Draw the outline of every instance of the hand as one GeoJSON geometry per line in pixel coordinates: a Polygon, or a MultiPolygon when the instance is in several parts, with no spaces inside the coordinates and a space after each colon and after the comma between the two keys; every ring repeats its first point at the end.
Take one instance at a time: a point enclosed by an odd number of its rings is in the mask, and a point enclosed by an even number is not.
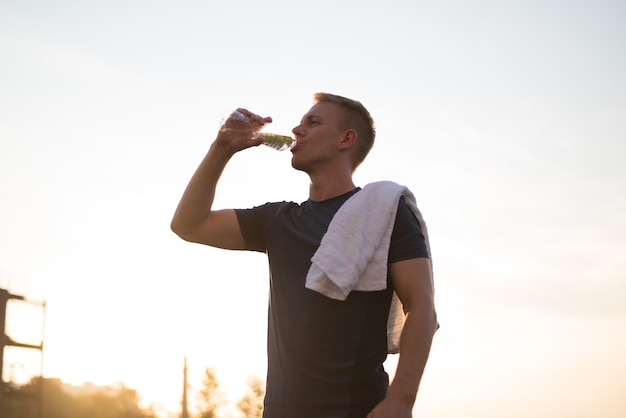
{"type": "Polygon", "coordinates": [[[250,147],[260,145],[264,140],[256,135],[266,123],[272,123],[271,117],[262,117],[242,108],[238,108],[235,112],[231,113],[222,126],[216,139],[216,144],[227,147],[233,153],[237,152],[250,147]]]}
{"type": "Polygon", "coordinates": [[[412,418],[412,407],[406,403],[399,401],[395,401],[391,398],[387,397],[382,401],[368,414],[366,418],[412,418]]]}

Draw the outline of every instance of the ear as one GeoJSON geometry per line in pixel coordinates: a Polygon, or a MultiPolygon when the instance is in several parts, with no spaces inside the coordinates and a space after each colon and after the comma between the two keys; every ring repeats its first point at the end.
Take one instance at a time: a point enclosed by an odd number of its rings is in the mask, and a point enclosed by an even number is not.
{"type": "Polygon", "coordinates": [[[341,141],[338,147],[342,150],[348,149],[355,145],[357,140],[358,135],[355,129],[349,129],[344,132],[344,133],[341,141]]]}

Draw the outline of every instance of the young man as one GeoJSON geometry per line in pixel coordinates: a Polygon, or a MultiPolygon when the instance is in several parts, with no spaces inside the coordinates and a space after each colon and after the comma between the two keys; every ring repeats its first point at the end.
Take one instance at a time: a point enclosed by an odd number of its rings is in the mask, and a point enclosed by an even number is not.
{"type": "MultiPolygon", "coordinates": [[[[336,95],[317,93],[313,105],[293,131],[296,141],[292,149],[292,166],[310,176],[309,199],[301,204],[285,202],[269,203],[250,209],[212,210],[217,182],[233,154],[262,143],[254,133],[271,120],[239,108],[249,122],[233,117],[227,120],[185,190],[171,224],[172,230],[183,239],[225,249],[266,251],[270,266],[270,289],[268,339],[268,370],[264,414],[266,418],[409,418],[437,325],[427,241],[418,221],[402,198],[394,202],[394,219],[385,267],[385,288],[373,291],[353,290],[341,301],[310,289],[305,282],[316,253],[332,219],[345,202],[362,191],[353,184],[352,174],[371,149],[375,134],[373,119],[361,103],[336,95]],[[400,339],[398,365],[392,384],[382,366],[388,352],[387,323],[394,291],[403,305],[405,319],[400,339]]],[[[353,249],[362,245],[361,241],[347,240],[339,246],[353,249]]]]}

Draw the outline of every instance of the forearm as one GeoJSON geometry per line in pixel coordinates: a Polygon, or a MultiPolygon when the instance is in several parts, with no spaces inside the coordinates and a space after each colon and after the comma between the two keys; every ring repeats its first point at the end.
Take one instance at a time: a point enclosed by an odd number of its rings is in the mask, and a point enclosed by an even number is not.
{"type": "Polygon", "coordinates": [[[217,142],[214,142],[192,177],[189,182],[178,205],[172,220],[171,225],[172,230],[181,235],[199,225],[204,221],[211,211],[218,182],[225,167],[233,154],[228,148],[220,146],[217,142]]]}
{"type": "Polygon", "coordinates": [[[401,336],[399,350],[399,357],[395,375],[389,389],[388,396],[406,404],[412,408],[416,398],[420,382],[426,365],[430,350],[433,336],[437,327],[437,320],[432,300],[428,300],[414,306],[412,310],[408,312],[401,336]]]}

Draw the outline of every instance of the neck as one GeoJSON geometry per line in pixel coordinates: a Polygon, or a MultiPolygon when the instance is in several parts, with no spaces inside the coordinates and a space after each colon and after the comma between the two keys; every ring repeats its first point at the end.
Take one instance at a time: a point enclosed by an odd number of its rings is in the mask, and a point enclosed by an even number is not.
{"type": "Polygon", "coordinates": [[[331,176],[317,177],[311,176],[311,181],[309,189],[309,198],[314,201],[324,201],[346,193],[356,188],[353,182],[351,175],[345,176],[331,176]]]}

